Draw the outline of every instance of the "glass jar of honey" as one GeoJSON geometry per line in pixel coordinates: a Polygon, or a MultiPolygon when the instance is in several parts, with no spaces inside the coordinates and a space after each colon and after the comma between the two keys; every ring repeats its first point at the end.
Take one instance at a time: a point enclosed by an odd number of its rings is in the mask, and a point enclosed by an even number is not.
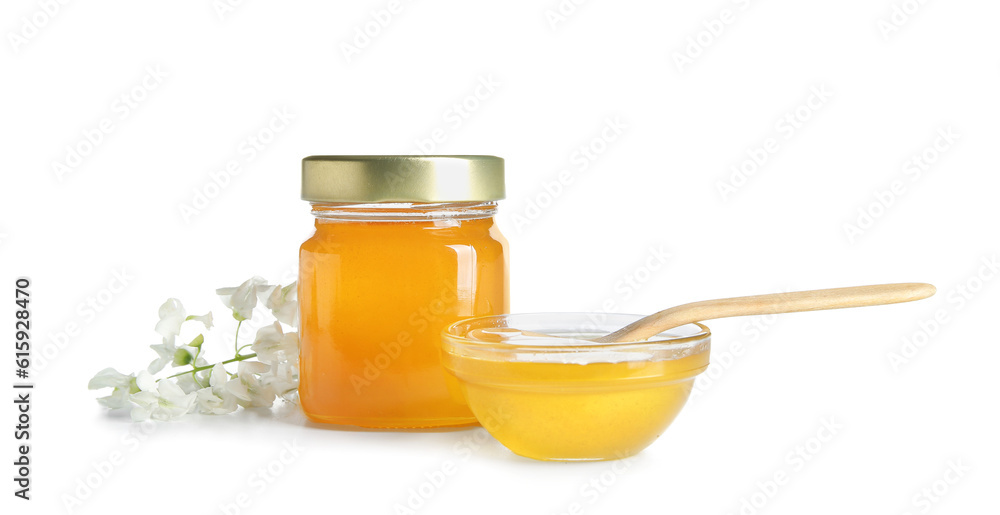
{"type": "Polygon", "coordinates": [[[496,202],[504,197],[504,161],[493,156],[313,156],[303,159],[302,198],[311,202],[316,231],[300,248],[299,292],[300,306],[300,403],[307,417],[319,422],[377,428],[408,428],[462,426],[477,423],[452,376],[446,373],[441,360],[441,329],[463,318],[509,312],[508,244],[495,224],[496,202]]]}

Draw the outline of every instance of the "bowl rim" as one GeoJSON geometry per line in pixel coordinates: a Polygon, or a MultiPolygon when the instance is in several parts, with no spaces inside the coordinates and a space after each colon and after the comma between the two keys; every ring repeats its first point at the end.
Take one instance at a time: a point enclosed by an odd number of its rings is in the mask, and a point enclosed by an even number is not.
{"type": "Polygon", "coordinates": [[[529,312],[478,316],[464,318],[444,327],[441,333],[445,349],[450,345],[470,350],[503,353],[587,353],[637,351],[677,351],[694,347],[711,340],[711,330],[702,323],[696,322],[678,327],[693,325],[700,329],[698,333],[688,336],[666,337],[656,336],[644,341],[563,345],[540,345],[488,342],[455,334],[454,329],[461,324],[483,320],[530,315],[535,316],[585,316],[592,315],[605,316],[609,315],[641,318],[646,315],[623,313],[591,312],[529,312]]]}

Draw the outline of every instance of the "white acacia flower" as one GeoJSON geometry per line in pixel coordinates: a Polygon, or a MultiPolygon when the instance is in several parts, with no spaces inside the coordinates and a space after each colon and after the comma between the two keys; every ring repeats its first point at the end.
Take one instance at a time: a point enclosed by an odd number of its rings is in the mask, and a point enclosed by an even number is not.
{"type": "Polygon", "coordinates": [[[187,316],[186,310],[178,299],[174,298],[170,298],[161,305],[158,312],[159,316],[159,320],[155,327],[156,332],[165,338],[174,337],[180,334],[180,329],[187,316]]]}
{"type": "Polygon", "coordinates": [[[136,377],[136,383],[140,391],[131,395],[131,400],[134,405],[131,411],[131,417],[133,421],[143,421],[150,419],[161,421],[171,420],[187,414],[196,403],[196,393],[185,393],[178,385],[167,379],[157,382],[150,373],[143,371],[136,377]]]}
{"type": "Polygon", "coordinates": [[[255,276],[236,287],[221,288],[216,290],[217,295],[221,297],[222,301],[225,305],[233,310],[234,318],[241,321],[252,318],[252,313],[257,304],[257,298],[258,292],[271,288],[262,277],[255,276]]]}
{"type": "Polygon", "coordinates": [[[225,386],[229,380],[228,374],[222,364],[218,363],[212,368],[209,382],[209,386],[198,391],[196,397],[198,406],[203,413],[220,414],[225,414],[230,413],[236,410],[238,406],[237,399],[225,386]]]}
{"type": "Polygon", "coordinates": [[[160,344],[149,345],[158,356],[139,374],[124,375],[111,367],[100,371],[87,383],[90,389],[112,388],[111,394],[97,399],[101,405],[111,408],[130,408],[133,421],[156,420],[170,420],[196,411],[208,414],[224,414],[236,411],[240,407],[272,407],[276,396],[296,403],[299,383],[298,351],[299,335],[295,332],[285,332],[282,325],[296,327],[298,323],[297,283],[282,285],[268,285],[264,279],[255,276],[236,287],[215,290],[238,322],[251,319],[259,302],[278,320],[258,330],[251,346],[256,354],[256,361],[250,361],[236,349],[236,358],[240,360],[236,374],[230,378],[222,362],[209,367],[207,360],[201,355],[208,331],[198,335],[188,343],[178,342],[183,323],[192,320],[199,322],[209,331],[214,325],[213,314],[188,315],[184,306],[178,299],[170,298],[159,307],[155,331],[163,337],[160,344]],[[153,375],[169,366],[184,369],[189,366],[193,367],[178,375],[157,381],[153,375]]]}
{"type": "Polygon", "coordinates": [[[102,370],[95,375],[88,383],[88,389],[98,389],[110,387],[119,388],[128,388],[135,375],[127,375],[119,372],[115,369],[110,367],[102,370]]]}
{"type": "Polygon", "coordinates": [[[264,300],[265,305],[280,322],[293,327],[297,327],[298,310],[297,291],[297,282],[294,282],[284,287],[278,286],[273,288],[264,300]]]}
{"type": "Polygon", "coordinates": [[[173,362],[178,349],[175,344],[175,336],[164,336],[161,344],[149,345],[157,353],[158,358],[152,361],[147,368],[148,373],[154,374],[162,370],[168,364],[173,362]]]}
{"type": "MultiPolygon", "coordinates": [[[[209,384],[209,378],[210,370],[204,370],[195,373],[197,379],[190,373],[179,376],[175,379],[178,386],[186,393],[196,392],[204,388],[209,384]]],[[[204,366],[205,364],[203,358],[198,359],[204,363],[196,366],[204,366]]]]}
{"type": "Polygon", "coordinates": [[[269,386],[274,390],[277,395],[287,401],[297,402],[297,391],[299,383],[299,372],[296,360],[291,362],[285,362],[272,365],[270,370],[260,376],[262,384],[269,386]]]}
{"type": "MultiPolygon", "coordinates": [[[[193,375],[189,373],[170,379],[163,379],[165,380],[174,381],[181,390],[186,394],[198,391],[204,387],[203,384],[199,385],[192,376],[193,375]]],[[[199,375],[199,380],[203,379],[199,375]]]]}
{"type": "Polygon", "coordinates": [[[132,394],[129,389],[115,388],[110,395],[96,399],[103,406],[112,409],[123,409],[131,407],[130,397],[132,394]]]}
{"type": "Polygon", "coordinates": [[[257,359],[261,362],[271,364],[296,359],[298,352],[298,334],[293,332],[284,334],[279,322],[275,322],[269,326],[265,326],[258,330],[255,340],[250,348],[257,354],[257,359]]]}
{"type": "Polygon", "coordinates": [[[120,409],[130,407],[129,395],[139,390],[135,383],[135,374],[125,375],[112,368],[106,368],[95,375],[88,383],[88,389],[92,390],[106,388],[113,388],[112,393],[108,396],[97,399],[101,405],[112,409],[120,409]]]}
{"type": "Polygon", "coordinates": [[[200,322],[204,325],[206,329],[211,329],[213,326],[213,315],[211,311],[203,315],[198,316],[192,315],[187,316],[185,320],[194,320],[200,322]]]}
{"type": "Polygon", "coordinates": [[[245,408],[254,407],[272,407],[275,393],[272,387],[262,384],[256,374],[261,374],[269,370],[270,366],[264,363],[249,361],[240,361],[238,367],[237,376],[231,379],[225,384],[225,388],[237,398],[237,403],[245,408]]]}

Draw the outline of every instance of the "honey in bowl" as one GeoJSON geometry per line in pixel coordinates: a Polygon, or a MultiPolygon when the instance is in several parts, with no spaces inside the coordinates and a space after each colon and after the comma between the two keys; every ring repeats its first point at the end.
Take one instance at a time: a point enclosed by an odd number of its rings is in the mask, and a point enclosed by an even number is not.
{"type": "Polygon", "coordinates": [[[689,324],[640,343],[597,344],[584,340],[636,321],[640,316],[566,313],[491,316],[462,321],[445,329],[443,361],[446,369],[458,379],[471,409],[485,428],[499,441],[516,454],[540,460],[603,460],[630,457],[651,444],[674,420],[689,397],[695,377],[708,366],[710,332],[701,324],[689,324]],[[477,338],[477,329],[486,327],[511,327],[548,334],[554,337],[477,338]],[[578,329],[589,326],[593,331],[582,332],[578,329]]]}

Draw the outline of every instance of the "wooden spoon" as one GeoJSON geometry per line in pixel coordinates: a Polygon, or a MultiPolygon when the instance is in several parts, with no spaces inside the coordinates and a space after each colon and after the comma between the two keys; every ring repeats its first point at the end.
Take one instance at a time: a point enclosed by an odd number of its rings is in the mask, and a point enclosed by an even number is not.
{"type": "Polygon", "coordinates": [[[920,300],[935,295],[936,289],[933,285],[922,283],[902,283],[897,284],[873,285],[783,293],[700,301],[673,307],[643,318],[608,335],[593,339],[594,342],[610,343],[645,340],[664,331],[690,323],[729,317],[824,310],[892,304],[920,300]]]}
{"type": "MultiPolygon", "coordinates": [[[[670,329],[694,322],[732,317],[836,309],[880,305],[908,302],[927,298],[935,294],[936,289],[933,285],[921,283],[901,283],[803,291],[701,301],[681,305],[652,314],[607,335],[589,340],[600,343],[612,343],[642,341],[670,329]]],[[[475,329],[476,337],[486,337],[492,340],[518,334],[534,337],[549,337],[553,336],[510,328],[475,329]]]]}

